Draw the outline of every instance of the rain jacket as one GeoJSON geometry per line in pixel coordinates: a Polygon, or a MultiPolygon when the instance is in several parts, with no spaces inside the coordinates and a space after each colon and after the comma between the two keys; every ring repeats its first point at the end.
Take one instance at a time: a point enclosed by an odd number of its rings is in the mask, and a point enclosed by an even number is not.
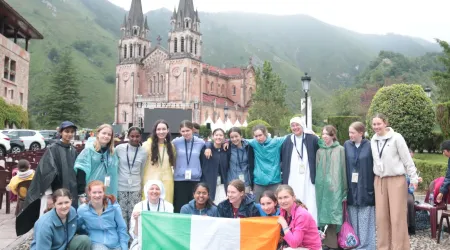
{"type": "MultiPolygon", "coordinates": [[[[245,194],[245,196],[241,203],[237,213],[237,217],[239,218],[256,217],[260,217],[260,214],[257,208],[252,195],[249,194],[245,194]]],[[[228,218],[234,218],[233,213],[232,205],[229,201],[228,199],[225,200],[218,204],[218,211],[219,217],[228,218]]]]}
{"type": "Polygon", "coordinates": [[[204,215],[212,217],[218,217],[218,211],[217,206],[213,205],[209,207],[205,207],[204,209],[200,210],[197,209],[195,205],[195,200],[193,199],[187,204],[183,205],[180,212],[182,214],[200,215],[204,215]]]}

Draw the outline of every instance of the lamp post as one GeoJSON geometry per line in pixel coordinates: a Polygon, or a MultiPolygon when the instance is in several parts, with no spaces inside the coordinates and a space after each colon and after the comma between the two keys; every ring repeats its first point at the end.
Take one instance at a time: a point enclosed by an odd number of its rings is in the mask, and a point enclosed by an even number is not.
{"type": "Polygon", "coordinates": [[[424,88],[424,90],[428,98],[431,98],[431,91],[432,91],[430,87],[428,87],[428,86],[424,88]]]}
{"type": "Polygon", "coordinates": [[[310,84],[311,78],[306,72],[305,74],[302,78],[301,76],[302,86],[302,88],[305,94],[305,109],[306,127],[308,127],[308,92],[310,88],[310,84]]]}
{"type": "Polygon", "coordinates": [[[199,122],[198,119],[198,114],[199,104],[196,100],[196,102],[194,102],[194,107],[195,121],[198,122],[199,122]]]}
{"type": "Polygon", "coordinates": [[[227,104],[225,104],[224,109],[225,123],[227,120],[228,112],[229,108],[228,108],[227,104]]]}

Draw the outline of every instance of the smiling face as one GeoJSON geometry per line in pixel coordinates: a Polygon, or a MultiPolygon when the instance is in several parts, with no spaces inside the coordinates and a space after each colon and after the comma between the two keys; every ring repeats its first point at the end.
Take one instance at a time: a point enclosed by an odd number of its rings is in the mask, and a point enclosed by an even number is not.
{"type": "Polygon", "coordinates": [[[153,183],[147,192],[148,198],[151,201],[155,201],[159,200],[161,193],[161,191],[158,185],[154,184],[153,183]]]}
{"type": "Polygon", "coordinates": [[[372,128],[377,135],[382,136],[384,135],[387,125],[381,118],[375,117],[372,121],[372,128]]]}
{"type": "Polygon", "coordinates": [[[241,136],[238,132],[231,132],[230,135],[230,140],[231,140],[233,144],[237,146],[241,144],[242,137],[241,136]]]}
{"type": "Polygon", "coordinates": [[[352,142],[360,142],[362,140],[363,134],[362,132],[359,132],[352,127],[349,127],[349,137],[352,142]]]}
{"type": "Polygon", "coordinates": [[[263,143],[265,142],[267,138],[265,134],[259,129],[257,130],[255,130],[254,133],[254,137],[258,142],[259,143],[263,143]]]}
{"type": "Polygon", "coordinates": [[[322,134],[322,139],[324,140],[325,144],[329,145],[333,143],[333,137],[329,135],[326,129],[323,129],[322,134]]]}
{"type": "Polygon", "coordinates": [[[102,205],[103,203],[104,195],[104,191],[102,186],[98,185],[95,185],[90,187],[89,195],[91,203],[94,205],[102,205]]]}
{"type": "Polygon", "coordinates": [[[129,144],[135,147],[139,146],[139,145],[141,141],[141,134],[136,130],[132,130],[128,135],[129,140],[129,144]]]}
{"type": "Polygon", "coordinates": [[[54,206],[59,217],[62,218],[66,218],[67,214],[69,213],[72,202],[73,201],[66,196],[59,196],[54,204],[54,206]]]}
{"type": "Polygon", "coordinates": [[[61,133],[61,139],[65,144],[70,143],[70,142],[73,138],[75,134],[75,129],[72,127],[67,127],[69,128],[65,128],[61,133]]]}
{"type": "Polygon", "coordinates": [[[260,198],[260,204],[262,209],[265,213],[269,215],[275,213],[276,209],[276,207],[277,203],[275,202],[270,198],[266,196],[260,198]]]}
{"type": "Polygon", "coordinates": [[[97,136],[98,140],[100,144],[100,145],[105,146],[109,143],[111,142],[111,137],[112,139],[113,131],[108,127],[106,127],[99,131],[99,132],[97,136]]]}
{"type": "Polygon", "coordinates": [[[158,138],[158,139],[162,140],[166,139],[167,134],[169,133],[169,129],[168,129],[166,124],[163,123],[159,123],[156,128],[156,134],[158,138]]]}
{"type": "Polygon", "coordinates": [[[180,133],[186,140],[190,140],[191,139],[193,134],[192,129],[191,129],[187,127],[183,127],[180,129],[180,133]]]}
{"type": "Polygon", "coordinates": [[[205,205],[208,199],[209,199],[209,195],[208,191],[205,187],[201,186],[199,186],[195,191],[194,196],[195,202],[199,205],[205,205]]]}
{"type": "Polygon", "coordinates": [[[215,144],[217,145],[221,145],[224,141],[224,134],[221,130],[217,130],[213,135],[213,139],[215,144]]]}
{"type": "Polygon", "coordinates": [[[286,190],[280,190],[282,191],[278,192],[277,197],[279,206],[286,211],[290,211],[291,208],[295,201],[296,197],[292,195],[286,190]]]}
{"type": "Polygon", "coordinates": [[[239,190],[235,187],[231,185],[228,185],[227,190],[227,196],[231,204],[238,204],[241,202],[244,195],[244,192],[239,192],[239,190]]]}
{"type": "Polygon", "coordinates": [[[303,127],[298,123],[294,122],[290,124],[291,131],[297,136],[300,136],[303,132],[303,127]]]}

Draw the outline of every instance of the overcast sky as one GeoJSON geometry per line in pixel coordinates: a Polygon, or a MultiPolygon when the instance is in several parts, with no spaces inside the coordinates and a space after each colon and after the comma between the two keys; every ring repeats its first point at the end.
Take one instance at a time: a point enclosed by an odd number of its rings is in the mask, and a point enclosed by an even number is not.
{"type": "MultiPolygon", "coordinates": [[[[446,18],[450,4],[450,0],[429,0],[425,1],[413,0],[302,0],[194,0],[194,6],[201,12],[243,11],[279,15],[306,14],[328,23],[362,33],[379,34],[394,33],[424,38],[431,41],[436,37],[450,42],[450,18],[446,18]]],[[[144,12],[164,7],[171,10],[178,6],[179,0],[142,0],[144,12]]],[[[129,11],[132,0],[108,0],[129,11]]]]}

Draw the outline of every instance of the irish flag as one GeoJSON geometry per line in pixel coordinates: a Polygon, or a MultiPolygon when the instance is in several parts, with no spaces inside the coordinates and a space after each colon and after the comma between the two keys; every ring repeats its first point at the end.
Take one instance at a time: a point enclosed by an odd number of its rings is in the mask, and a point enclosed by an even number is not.
{"type": "Polygon", "coordinates": [[[141,213],[141,228],[140,239],[142,250],[160,250],[164,249],[177,250],[206,250],[211,249],[218,250],[222,249],[231,250],[253,250],[257,249],[270,250],[275,250],[280,236],[280,228],[275,217],[261,217],[236,219],[220,218],[192,215],[150,212],[146,211],[141,213]]]}

